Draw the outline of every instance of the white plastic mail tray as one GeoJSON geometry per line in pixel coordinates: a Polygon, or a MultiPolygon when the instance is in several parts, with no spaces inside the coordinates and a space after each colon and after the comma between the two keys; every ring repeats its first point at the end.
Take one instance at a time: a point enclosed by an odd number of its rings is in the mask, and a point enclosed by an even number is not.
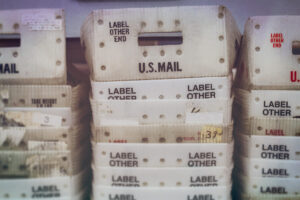
{"type": "Polygon", "coordinates": [[[85,52],[86,59],[91,70],[91,78],[95,81],[141,80],[151,79],[190,78],[209,76],[228,76],[231,72],[237,53],[240,42],[240,33],[232,16],[228,10],[223,6],[183,6],[181,7],[126,8],[124,9],[103,9],[93,11],[87,18],[81,29],[81,42],[85,52]]]}
{"type": "Polygon", "coordinates": [[[279,118],[271,117],[273,118],[257,117],[251,117],[251,118],[247,120],[243,123],[240,121],[238,121],[237,126],[238,132],[241,133],[249,135],[255,135],[276,136],[300,136],[300,119],[298,118],[279,118]]]}
{"type": "Polygon", "coordinates": [[[93,167],[93,184],[100,186],[123,187],[162,187],[160,186],[169,187],[211,187],[224,186],[231,185],[231,177],[232,167],[230,168],[225,167],[203,168],[198,169],[194,168],[127,168],[122,168],[100,167],[93,167]]]}
{"type": "Polygon", "coordinates": [[[284,136],[257,136],[255,135],[249,136],[241,134],[237,134],[235,139],[238,149],[238,154],[251,158],[270,159],[274,159],[280,162],[287,160],[300,160],[300,147],[299,145],[300,141],[300,137],[284,136]]]}
{"type": "Polygon", "coordinates": [[[202,199],[211,199],[226,200],[231,199],[231,185],[219,187],[209,187],[197,188],[185,187],[181,188],[175,187],[166,187],[138,188],[140,187],[135,188],[125,187],[126,188],[121,188],[102,186],[93,186],[93,200],[101,200],[120,199],[125,198],[129,199],[142,200],[168,200],[166,199],[178,200],[187,199],[185,200],[202,199]]]}
{"type": "Polygon", "coordinates": [[[77,175],[71,176],[60,176],[54,177],[36,178],[0,179],[0,199],[43,199],[47,198],[54,199],[52,198],[58,199],[62,198],[62,200],[66,199],[70,200],[71,197],[79,195],[82,191],[87,183],[84,176],[88,177],[88,170],[84,170],[77,175]]]}
{"type": "Polygon", "coordinates": [[[224,100],[192,100],[194,101],[186,100],[147,100],[113,101],[108,100],[98,101],[91,99],[91,103],[93,114],[93,121],[95,126],[110,125],[139,125],[154,124],[201,124],[205,123],[216,124],[229,124],[232,120],[231,114],[232,110],[232,99],[224,100]]]}
{"type": "Polygon", "coordinates": [[[251,92],[241,89],[236,89],[235,92],[236,97],[235,104],[238,104],[234,111],[237,115],[239,114],[241,115],[236,118],[241,119],[253,117],[278,118],[300,118],[300,91],[294,90],[251,90],[251,92]]]}
{"type": "Polygon", "coordinates": [[[63,10],[59,9],[30,9],[26,10],[1,10],[0,12],[0,83],[11,84],[66,84],[66,61],[65,28],[65,18],[63,10]]]}
{"type": "Polygon", "coordinates": [[[98,100],[155,100],[166,99],[170,100],[175,99],[187,99],[191,100],[210,99],[230,99],[231,93],[232,78],[230,76],[226,77],[208,77],[196,78],[174,79],[152,80],[124,81],[98,82],[91,81],[92,89],[92,93],[93,99],[98,100]]]}
{"type": "Polygon", "coordinates": [[[116,168],[119,167],[128,167],[132,168],[143,167],[159,167],[163,168],[168,167],[187,167],[191,168],[216,167],[227,167],[232,165],[233,146],[233,142],[226,144],[223,143],[219,144],[208,143],[199,145],[200,144],[136,144],[98,143],[92,143],[94,162],[95,166],[112,167],[116,168]]]}
{"type": "Polygon", "coordinates": [[[117,126],[113,125],[109,126],[103,126],[95,127],[92,122],[92,139],[94,142],[121,143],[230,143],[233,138],[233,123],[227,125],[223,124],[216,125],[206,124],[182,125],[178,124],[170,125],[160,124],[162,125],[131,125],[117,126]]]}
{"type": "Polygon", "coordinates": [[[32,150],[36,149],[47,150],[45,149],[52,150],[58,149],[63,150],[69,149],[70,150],[78,149],[78,146],[81,146],[85,141],[89,140],[89,134],[87,133],[89,129],[88,126],[83,127],[77,126],[73,126],[71,127],[62,127],[58,128],[54,127],[34,127],[30,128],[22,127],[10,127],[0,128],[0,150],[32,150]]]}
{"type": "Polygon", "coordinates": [[[241,56],[239,60],[237,76],[236,80],[238,82],[237,87],[248,89],[300,89],[300,62],[299,58],[300,52],[300,37],[299,32],[300,16],[257,16],[249,18],[246,23],[241,50],[241,56]]]}
{"type": "Polygon", "coordinates": [[[238,174],[239,187],[240,191],[241,192],[250,196],[251,196],[269,197],[269,199],[273,199],[277,197],[281,197],[281,199],[299,199],[300,193],[299,195],[300,187],[300,180],[298,179],[280,178],[257,178],[244,176],[240,174],[238,174]]]}
{"type": "Polygon", "coordinates": [[[245,175],[249,177],[266,177],[287,178],[292,178],[299,179],[300,181],[300,170],[299,172],[300,165],[300,161],[296,160],[288,160],[283,162],[276,160],[270,160],[255,158],[249,158],[242,156],[237,156],[237,161],[235,165],[238,169],[240,173],[245,175]]]}

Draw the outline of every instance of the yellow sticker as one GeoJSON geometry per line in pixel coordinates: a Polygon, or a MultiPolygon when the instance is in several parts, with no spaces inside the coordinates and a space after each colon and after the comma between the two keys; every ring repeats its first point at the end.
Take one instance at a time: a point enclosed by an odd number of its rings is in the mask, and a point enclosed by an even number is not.
{"type": "Polygon", "coordinates": [[[223,132],[222,128],[214,126],[208,125],[203,127],[199,135],[199,140],[202,142],[209,142],[207,143],[214,142],[218,142],[218,143],[222,142],[223,132]]]}

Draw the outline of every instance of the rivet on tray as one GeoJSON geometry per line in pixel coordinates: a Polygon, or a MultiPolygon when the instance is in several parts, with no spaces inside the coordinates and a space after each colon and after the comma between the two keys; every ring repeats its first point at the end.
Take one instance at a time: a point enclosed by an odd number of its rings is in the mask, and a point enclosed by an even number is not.
{"type": "Polygon", "coordinates": [[[218,18],[222,19],[224,16],[224,14],[223,13],[219,13],[218,16],[218,18]]]}
{"type": "Polygon", "coordinates": [[[144,157],[143,162],[147,163],[149,161],[147,160],[149,159],[145,158],[144,157]]]}
{"type": "Polygon", "coordinates": [[[224,58],[220,58],[219,61],[220,63],[224,63],[225,61],[225,59],[224,58]]]}
{"type": "Polygon", "coordinates": [[[18,52],[14,51],[16,52],[13,52],[13,55],[12,53],[13,57],[18,57],[18,52]]]}
{"type": "Polygon", "coordinates": [[[255,29],[260,29],[260,25],[258,24],[256,24],[255,27],[255,29]]]}
{"type": "Polygon", "coordinates": [[[145,114],[141,117],[143,117],[143,119],[147,119],[149,117],[145,114]]]}
{"type": "Polygon", "coordinates": [[[178,20],[175,20],[175,25],[178,26],[180,25],[180,20],[176,19],[178,20]]]}
{"type": "Polygon", "coordinates": [[[142,29],[143,28],[146,27],[146,22],[142,21],[141,24],[142,29]]]}
{"type": "Polygon", "coordinates": [[[61,43],[61,39],[59,38],[57,38],[56,41],[56,43],[61,43]]]}
{"type": "Polygon", "coordinates": [[[25,104],[25,99],[19,99],[19,103],[21,104],[25,104]]]}
{"type": "Polygon", "coordinates": [[[99,25],[102,25],[103,24],[103,20],[101,19],[99,19],[98,22],[99,25]]]}
{"type": "Polygon", "coordinates": [[[163,22],[162,21],[158,21],[158,23],[157,21],[158,27],[162,27],[163,26],[163,22]]]}
{"type": "Polygon", "coordinates": [[[160,186],[162,187],[166,184],[164,182],[160,182],[160,186]]]}
{"type": "Polygon", "coordinates": [[[167,140],[163,137],[162,136],[159,140],[160,143],[165,143],[166,141],[167,140]]]}
{"type": "Polygon", "coordinates": [[[104,131],[106,132],[104,133],[106,137],[110,136],[110,133],[108,131],[104,131]]]}
{"type": "Polygon", "coordinates": [[[256,101],[258,102],[260,100],[259,97],[256,97],[255,100],[256,101]]]}
{"type": "Polygon", "coordinates": [[[182,143],[183,140],[182,137],[177,137],[176,140],[177,143],[182,143]]]}
{"type": "Polygon", "coordinates": [[[105,46],[104,42],[100,42],[99,45],[100,48],[103,48],[105,46]]]}
{"type": "Polygon", "coordinates": [[[147,55],[147,51],[144,51],[143,54],[144,57],[147,57],[148,53],[147,55]]]}
{"type": "Polygon", "coordinates": [[[255,51],[259,52],[260,51],[260,47],[256,47],[255,50],[255,51]]]}
{"type": "Polygon", "coordinates": [[[162,157],[160,160],[161,163],[164,163],[165,161],[164,157],[163,159],[162,157]]]}
{"type": "Polygon", "coordinates": [[[148,143],[148,138],[142,138],[142,143],[148,143]]]}
{"type": "Polygon", "coordinates": [[[181,186],[182,185],[181,182],[177,182],[176,185],[177,186],[181,186]]]}
{"type": "Polygon", "coordinates": [[[19,29],[19,24],[17,23],[16,22],[13,26],[14,29],[19,29]]]}
{"type": "Polygon", "coordinates": [[[224,36],[222,35],[219,36],[219,41],[223,41],[224,40],[224,36]]]}
{"type": "Polygon", "coordinates": [[[101,68],[102,71],[106,70],[106,66],[104,65],[102,65],[101,68]]]}
{"type": "Polygon", "coordinates": [[[160,114],[159,117],[161,119],[162,119],[166,116],[164,114],[160,114]]]}
{"type": "Polygon", "coordinates": [[[177,55],[181,55],[182,53],[182,52],[179,48],[176,52],[177,55]]]}
{"type": "Polygon", "coordinates": [[[182,115],[181,114],[177,114],[176,118],[177,117],[179,119],[183,118],[182,117],[182,115]]]}
{"type": "Polygon", "coordinates": [[[160,53],[161,56],[164,56],[165,54],[164,50],[161,50],[160,53]]]}

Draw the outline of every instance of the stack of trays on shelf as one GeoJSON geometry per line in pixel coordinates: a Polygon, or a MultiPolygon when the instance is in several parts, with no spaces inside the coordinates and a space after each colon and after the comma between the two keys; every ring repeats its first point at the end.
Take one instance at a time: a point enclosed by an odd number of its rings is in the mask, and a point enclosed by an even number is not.
{"type": "Polygon", "coordinates": [[[92,131],[93,161],[93,200],[124,199],[148,200],[183,199],[230,199],[233,145],[231,112],[232,104],[231,90],[232,82],[232,69],[240,39],[240,34],[230,13],[222,6],[210,6],[202,7],[133,8],[127,9],[99,10],[92,12],[82,27],[81,39],[91,71],[92,85],[91,103],[93,114],[92,131]]]}
{"type": "Polygon", "coordinates": [[[234,113],[236,117],[236,167],[236,172],[237,188],[240,192],[240,199],[300,199],[300,137],[300,123],[299,119],[300,115],[300,78],[299,74],[300,52],[299,32],[297,28],[300,24],[300,16],[269,16],[267,17],[256,17],[250,18],[246,24],[241,55],[236,81],[236,97],[234,113]]]}
{"type": "Polygon", "coordinates": [[[89,101],[88,96],[89,84],[79,81],[67,81],[66,73],[64,12],[59,9],[40,9],[38,10],[12,10],[0,12],[0,34],[1,38],[0,57],[0,163],[0,199],[46,199],[67,200],[85,199],[88,193],[88,183],[90,175],[89,156],[90,152],[89,139],[89,101]]]}

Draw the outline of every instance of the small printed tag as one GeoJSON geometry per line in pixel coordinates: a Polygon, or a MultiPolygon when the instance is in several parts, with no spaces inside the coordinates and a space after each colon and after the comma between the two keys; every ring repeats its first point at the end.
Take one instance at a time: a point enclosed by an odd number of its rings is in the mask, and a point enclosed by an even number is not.
{"type": "Polygon", "coordinates": [[[62,30],[62,19],[56,19],[55,15],[53,14],[46,14],[39,13],[35,14],[31,14],[23,15],[22,18],[22,24],[27,26],[30,30],[37,31],[44,31],[58,30],[62,30]]]}
{"type": "Polygon", "coordinates": [[[28,141],[28,150],[42,151],[45,150],[55,150],[62,151],[67,150],[67,144],[65,142],[55,141],[28,141]]]}

